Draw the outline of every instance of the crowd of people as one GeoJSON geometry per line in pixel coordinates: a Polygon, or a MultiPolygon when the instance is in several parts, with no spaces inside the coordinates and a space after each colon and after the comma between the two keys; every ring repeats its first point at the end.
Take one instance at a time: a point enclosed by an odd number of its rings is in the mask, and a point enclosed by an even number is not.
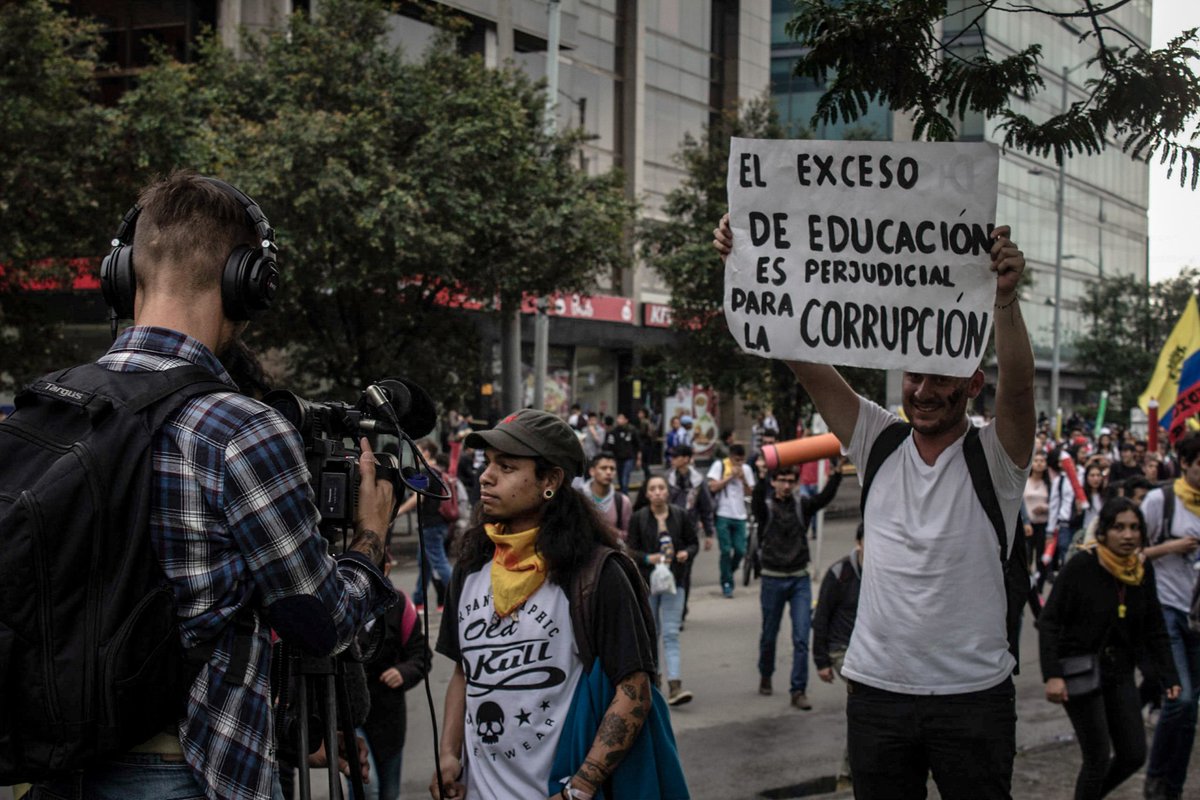
{"type": "MultiPolygon", "coordinates": [[[[24,698],[8,693],[0,733],[0,770],[27,769],[29,798],[280,798],[290,795],[290,763],[357,762],[380,800],[399,796],[406,692],[429,675],[432,656],[417,613],[441,610],[434,650],[452,661],[430,794],[437,800],[473,797],[690,797],[670,722],[675,708],[704,701],[687,687],[681,646],[696,556],[716,547],[721,596],[732,599],[743,558],[758,561],[761,627],[755,663],[758,693],[773,696],[777,638],[786,608],[792,625],[788,707],[807,712],[810,657],[820,680],[847,684],[847,736],[839,777],[861,799],[925,797],[930,775],[947,800],[1011,799],[1020,632],[1027,607],[1035,616],[1045,698],[1064,707],[1082,753],[1075,798],[1102,798],[1146,763],[1146,800],[1180,799],[1194,743],[1200,687],[1200,633],[1192,629],[1200,531],[1200,433],[1153,447],[1130,432],[1068,420],[1064,437],[1035,417],[1032,354],[1017,291],[1026,263],[1005,225],[991,232],[997,382],[992,422],[976,426],[967,415],[986,378],[904,372],[900,414],[859,395],[832,365],[787,363],[843,449],[822,486],[816,463],[768,466],[762,450],[781,436],[769,411],[756,422],[748,446],[726,433],[707,464],[697,465],[691,417],[670,419],[664,439],[650,408],[610,418],[574,406],[566,417],[524,408],[479,431],[456,413],[416,448],[439,490],[398,500],[369,439],[362,438],[355,511],[341,553],[330,555],[299,432],[232,376],[241,331],[275,292],[273,233],[258,205],[227,183],[179,172],[146,188],[121,227],[101,280],[114,315],[134,318],[84,381],[66,371],[36,385],[1,431],[7,445],[64,459],[62,441],[38,439],[28,422],[39,410],[78,422],[155,412],[146,425],[143,541],[126,532],[130,548],[155,553],[174,602],[167,646],[135,654],[149,665],[183,647],[179,703],[163,703],[149,728],[113,734],[106,750],[86,738],[90,725],[56,725],[51,748],[38,702],[55,718],[71,711],[45,688],[58,680],[47,673],[24,698]],[[361,751],[344,735],[339,754],[278,749],[274,717],[294,699],[277,685],[277,638],[311,656],[329,657],[359,646],[364,629],[383,630],[385,643],[363,660],[371,711],[358,721],[361,751]],[[840,491],[843,457],[858,471],[861,519],[854,549],[825,571],[813,606],[812,524],[840,491]],[[421,563],[410,599],[391,582],[387,532],[399,513],[412,510],[421,528],[421,563]],[[65,765],[46,756],[69,746],[93,755],[65,765]],[[128,397],[118,388],[135,380],[155,390],[128,397]],[[1149,748],[1142,715],[1159,705],[1149,748]],[[149,373],[178,377],[156,384],[149,373]]],[[[77,474],[46,470],[1,507],[15,543],[31,542],[37,554],[11,580],[41,580],[48,570],[43,515],[64,527],[90,508],[39,503],[48,486],[77,474]]],[[[24,652],[30,630],[62,619],[22,600],[38,591],[0,593],[0,656],[24,652]]],[[[110,661],[93,637],[53,662],[91,696],[107,697],[111,675],[87,671],[110,661]]],[[[714,248],[727,257],[734,237],[725,217],[714,232],[714,248]]],[[[100,612],[90,594],[67,617],[89,619],[100,612]]],[[[332,512],[341,495],[324,485],[319,501],[332,512]]],[[[366,400],[396,414],[382,389],[366,400]]],[[[26,551],[17,546],[4,553],[10,565],[26,551]]]]}

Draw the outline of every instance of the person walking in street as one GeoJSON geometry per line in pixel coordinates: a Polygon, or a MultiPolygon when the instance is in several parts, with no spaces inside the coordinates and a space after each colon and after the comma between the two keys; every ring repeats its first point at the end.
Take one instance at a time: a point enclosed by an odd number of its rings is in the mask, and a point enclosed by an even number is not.
{"type": "Polygon", "coordinates": [[[642,493],[647,502],[633,514],[627,544],[630,555],[638,565],[648,586],[652,587],[650,602],[657,625],[657,633],[662,643],[668,683],[668,704],[674,706],[691,702],[692,693],[682,688],[680,647],[679,640],[685,597],[683,589],[690,564],[700,548],[695,528],[683,509],[669,503],[669,489],[663,476],[653,476],[643,487],[642,493]],[[674,590],[654,593],[650,575],[660,562],[667,564],[674,578],[674,590]]]}
{"type": "Polygon", "coordinates": [[[1049,562],[1043,564],[1043,573],[1050,578],[1059,570],[1066,559],[1074,532],[1082,526],[1083,510],[1076,496],[1065,466],[1060,459],[1060,450],[1053,450],[1048,463],[1051,468],[1052,479],[1047,528],[1047,538],[1053,537],[1055,548],[1049,562]]]}
{"type": "Polygon", "coordinates": [[[436,650],[456,663],[446,691],[439,774],[434,774],[429,791],[433,799],[593,797],[604,787],[606,797],[688,797],[665,704],[652,690],[651,677],[656,673],[651,613],[639,573],[589,498],[570,488],[570,481],[584,470],[583,449],[567,424],[548,412],[526,409],[506,417],[492,430],[470,434],[465,444],[485,451],[487,463],[481,477],[481,523],[466,531],[449,593],[453,612],[443,615],[436,650]]]}
{"type": "MultiPolygon", "coordinates": [[[[849,682],[848,737],[856,800],[924,798],[930,772],[944,800],[1008,800],[1011,796],[1016,714],[1008,609],[1014,594],[1005,572],[1014,552],[1023,564],[1023,539],[1005,535],[1015,530],[1034,440],[1034,359],[1017,292],[1026,261],[1004,225],[991,230],[991,268],[996,277],[993,322],[997,371],[993,422],[976,429],[967,416],[967,404],[981,394],[986,380],[980,369],[966,378],[906,371],[902,380],[902,406],[909,423],[900,427],[898,417],[854,392],[834,366],[789,361],[791,369],[855,465],[874,470],[864,481],[863,513],[866,546],[873,556],[864,562],[858,617],[842,671],[849,682]]],[[[714,247],[724,257],[731,251],[734,239],[727,214],[714,232],[714,247]]],[[[1020,579],[1020,607],[1025,606],[1028,576],[1020,579]]]]}
{"type": "Polygon", "coordinates": [[[641,465],[641,443],[639,433],[631,424],[627,416],[623,413],[618,413],[615,426],[610,433],[612,441],[612,451],[617,464],[618,489],[628,496],[630,489],[630,482],[633,470],[641,465]]]}
{"type": "Polygon", "coordinates": [[[1194,566],[1200,541],[1200,434],[1192,433],[1181,439],[1176,448],[1182,476],[1172,483],[1150,492],[1141,506],[1151,544],[1143,553],[1156,569],[1156,587],[1181,688],[1180,697],[1164,701],[1154,733],[1146,772],[1145,797],[1149,800],[1174,800],[1182,796],[1196,734],[1197,704],[1200,699],[1200,633],[1190,628],[1188,616],[1197,579],[1194,566]]]}
{"type": "Polygon", "coordinates": [[[1153,565],[1141,562],[1138,552],[1145,543],[1145,520],[1136,503],[1125,497],[1115,497],[1106,502],[1099,513],[1095,542],[1068,561],[1057,578],[1038,622],[1041,667],[1047,701],[1065,705],[1084,759],[1075,786],[1075,800],[1098,800],[1111,792],[1145,764],[1146,743],[1134,670],[1141,654],[1145,653],[1169,700],[1179,699],[1180,686],[1156,589],[1153,565]]]}
{"type": "Polygon", "coordinates": [[[590,498],[601,516],[610,526],[620,541],[626,541],[632,513],[632,504],[629,498],[614,486],[614,480],[616,473],[616,460],[612,453],[603,450],[592,458],[588,469],[589,480],[583,481],[580,490],[590,498]]]}
{"type": "Polygon", "coordinates": [[[797,491],[800,470],[794,464],[769,472],[769,481],[758,484],[753,490],[752,504],[760,539],[762,566],[760,594],[762,617],[758,662],[760,695],[772,695],[772,677],[775,667],[776,642],[785,606],[789,607],[792,632],[792,663],[789,682],[791,705],[796,709],[811,710],[812,706],[807,696],[809,642],[812,608],[812,593],[807,519],[831,502],[837,493],[842,477],[836,469],[822,491],[814,497],[807,497],[797,491]]]}
{"type": "MultiPolygon", "coordinates": [[[[714,507],[712,498],[703,475],[692,466],[693,450],[689,445],[682,445],[675,448],[670,458],[670,468],[666,475],[670,503],[685,510],[690,524],[701,539],[705,551],[711,551],[715,537],[714,507]]],[[[694,558],[687,562],[684,577],[684,604],[681,622],[687,620],[690,592],[690,581],[694,564],[694,558]]]]}
{"type": "MultiPolygon", "coordinates": [[[[420,545],[424,550],[420,555],[417,584],[411,597],[419,611],[423,611],[426,603],[426,592],[431,576],[435,592],[437,610],[442,611],[445,600],[445,591],[453,571],[446,552],[446,542],[449,535],[449,524],[440,513],[441,499],[410,493],[398,509],[398,516],[416,509],[421,532],[420,545]]],[[[434,464],[438,446],[431,439],[424,439],[417,443],[428,464],[434,464]]]]}
{"type": "Polygon", "coordinates": [[[736,443],[731,445],[729,458],[713,462],[707,476],[709,490],[716,502],[716,527],[719,552],[719,571],[722,594],[726,598],[732,598],[734,589],[734,575],[746,554],[747,542],[747,516],[746,503],[747,495],[754,487],[756,483],[752,469],[746,462],[745,446],[736,443]]]}
{"type": "Polygon", "coordinates": [[[1023,505],[1025,528],[1025,534],[1030,544],[1029,549],[1031,568],[1037,577],[1037,592],[1041,593],[1045,580],[1045,570],[1041,568],[1040,557],[1045,547],[1046,534],[1050,511],[1051,481],[1048,468],[1046,455],[1035,450],[1031,464],[1031,471],[1026,483],[1023,495],[1023,505]]]}
{"type": "MultiPolygon", "coordinates": [[[[819,678],[826,683],[832,683],[835,675],[844,680],[842,668],[857,616],[862,570],[864,525],[860,522],[856,529],[855,546],[852,552],[832,565],[821,582],[818,601],[813,614],[812,643],[813,660],[819,678]]],[[[852,777],[849,760],[849,750],[846,746],[836,778],[838,791],[850,788],[852,777]]]]}

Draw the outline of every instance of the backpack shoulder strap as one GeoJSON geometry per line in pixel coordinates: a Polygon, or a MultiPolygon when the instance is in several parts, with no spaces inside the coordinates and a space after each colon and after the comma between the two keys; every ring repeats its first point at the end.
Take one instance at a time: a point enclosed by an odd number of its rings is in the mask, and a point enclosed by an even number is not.
{"type": "Polygon", "coordinates": [[[865,510],[868,494],[876,474],[883,463],[890,455],[898,449],[911,432],[911,426],[898,420],[884,429],[876,439],[871,448],[862,476],[860,502],[860,512],[865,514],[865,510]]]}
{"type": "Polygon", "coordinates": [[[645,585],[640,572],[632,559],[622,551],[602,545],[596,545],[574,576],[568,594],[572,625],[580,658],[585,670],[589,670],[599,654],[596,649],[597,643],[592,640],[595,623],[597,589],[605,564],[611,559],[621,569],[630,588],[635,594],[646,629],[653,635],[655,623],[645,591],[638,588],[645,585]]]}
{"type": "Polygon", "coordinates": [[[1175,512],[1175,498],[1174,485],[1171,481],[1162,486],[1163,502],[1162,521],[1158,541],[1161,542],[1171,537],[1173,525],[1173,519],[1175,512]]]}
{"type": "Polygon", "coordinates": [[[1008,552],[1008,538],[1001,509],[990,474],[978,429],[970,423],[963,446],[964,455],[973,487],[978,498],[995,530],[998,539],[1001,562],[1006,559],[1008,552]]]}

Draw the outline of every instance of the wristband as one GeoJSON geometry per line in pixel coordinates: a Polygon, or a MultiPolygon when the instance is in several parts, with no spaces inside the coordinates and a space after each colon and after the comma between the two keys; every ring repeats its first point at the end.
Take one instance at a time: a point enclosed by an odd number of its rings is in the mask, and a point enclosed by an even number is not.
{"type": "Polygon", "coordinates": [[[586,792],[573,786],[568,782],[563,788],[561,795],[564,800],[592,800],[594,795],[586,792]]]}

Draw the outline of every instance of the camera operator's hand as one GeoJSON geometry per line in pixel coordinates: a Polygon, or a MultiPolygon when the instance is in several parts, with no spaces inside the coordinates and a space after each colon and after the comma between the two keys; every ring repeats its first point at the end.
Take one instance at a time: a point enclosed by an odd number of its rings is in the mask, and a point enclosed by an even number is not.
{"type": "Polygon", "coordinates": [[[368,440],[364,437],[360,441],[362,451],[359,461],[360,481],[356,522],[357,537],[351,545],[350,550],[364,553],[376,563],[382,566],[384,559],[384,534],[390,525],[394,501],[394,489],[391,482],[376,480],[376,461],[368,440]]]}

